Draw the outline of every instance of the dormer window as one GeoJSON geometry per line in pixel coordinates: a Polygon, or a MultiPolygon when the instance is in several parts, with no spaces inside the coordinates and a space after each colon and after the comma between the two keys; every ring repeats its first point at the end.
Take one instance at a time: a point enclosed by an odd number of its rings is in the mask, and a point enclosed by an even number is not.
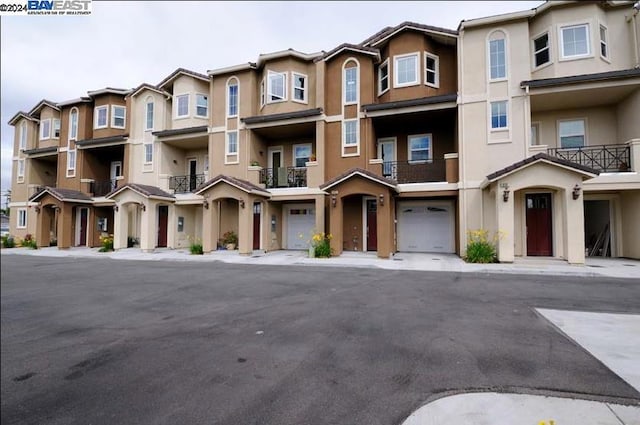
{"type": "Polygon", "coordinates": [[[94,129],[106,128],[108,123],[108,106],[102,106],[95,108],[94,129]]]}
{"type": "Polygon", "coordinates": [[[114,128],[125,129],[125,124],[126,108],[122,106],[117,106],[113,105],[112,108],[112,118],[111,127],[114,128]]]}
{"type": "Polygon", "coordinates": [[[51,135],[51,122],[50,118],[45,120],[41,120],[40,125],[40,140],[45,140],[50,139],[51,135]]]}
{"type": "Polygon", "coordinates": [[[189,96],[188,94],[184,94],[176,97],[176,117],[180,118],[183,117],[187,117],[189,114],[189,96]]]}
{"type": "Polygon", "coordinates": [[[269,70],[268,75],[268,88],[267,86],[268,95],[267,102],[270,103],[285,101],[287,97],[286,94],[286,73],[277,73],[269,70]]]}

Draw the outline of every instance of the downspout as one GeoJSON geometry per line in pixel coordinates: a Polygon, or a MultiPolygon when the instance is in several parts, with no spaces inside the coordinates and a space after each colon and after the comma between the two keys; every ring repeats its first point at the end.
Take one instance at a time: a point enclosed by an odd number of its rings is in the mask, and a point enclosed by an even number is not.
{"type": "Polygon", "coordinates": [[[635,63],[634,68],[640,68],[640,59],[639,46],[637,24],[636,18],[640,10],[640,0],[633,5],[633,10],[632,15],[626,18],[627,22],[632,22],[633,33],[634,47],[634,53],[635,63]]]}

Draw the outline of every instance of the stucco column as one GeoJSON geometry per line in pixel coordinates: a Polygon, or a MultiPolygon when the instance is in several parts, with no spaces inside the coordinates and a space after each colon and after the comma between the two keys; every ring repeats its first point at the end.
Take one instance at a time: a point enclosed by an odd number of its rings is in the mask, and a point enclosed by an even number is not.
{"type": "MultiPolygon", "coordinates": [[[[563,190],[565,209],[565,213],[567,218],[565,222],[565,238],[567,261],[572,264],[585,264],[584,223],[584,204],[583,206],[584,195],[581,189],[578,199],[573,199],[573,190],[563,190]]],[[[578,184],[579,188],[583,185],[578,184]]]]}
{"type": "Polygon", "coordinates": [[[248,255],[252,253],[253,237],[253,198],[249,196],[244,199],[245,204],[243,209],[239,204],[239,218],[238,241],[238,245],[239,253],[242,254],[248,255]]]}
{"type": "Polygon", "coordinates": [[[67,249],[71,247],[72,241],[74,237],[72,224],[73,220],[73,206],[67,203],[63,203],[59,214],[58,227],[58,249],[67,249]]]}
{"type": "Polygon", "coordinates": [[[50,239],[49,230],[49,221],[47,211],[51,208],[39,207],[35,208],[40,208],[40,212],[36,214],[37,219],[35,236],[36,242],[38,247],[44,247],[49,246],[49,237],[50,239]]]}
{"type": "Polygon", "coordinates": [[[342,221],[343,209],[343,202],[337,193],[331,195],[329,204],[330,216],[329,225],[331,235],[332,233],[332,238],[330,244],[333,251],[333,255],[340,255],[343,251],[343,225],[342,221]],[[335,207],[333,204],[334,195],[336,199],[335,207]]]}
{"type": "Polygon", "coordinates": [[[315,228],[317,233],[325,232],[325,195],[318,195],[315,200],[315,228]]]}
{"type": "Polygon", "coordinates": [[[380,258],[389,258],[389,257],[393,251],[393,227],[391,221],[391,204],[392,200],[388,190],[384,192],[384,199],[382,203],[380,201],[380,197],[378,197],[377,204],[377,251],[377,256],[380,258]]]}
{"type": "Polygon", "coordinates": [[[498,239],[497,244],[498,258],[499,262],[514,262],[514,234],[515,230],[514,219],[514,192],[509,188],[509,197],[506,203],[504,200],[504,192],[505,188],[498,185],[495,191],[496,213],[496,220],[497,230],[502,236],[498,239]]]}
{"type": "Polygon", "coordinates": [[[176,208],[174,204],[170,204],[168,207],[168,214],[167,221],[168,219],[167,228],[167,247],[173,249],[177,248],[177,229],[176,208]]]}
{"type": "Polygon", "coordinates": [[[128,222],[129,208],[126,206],[119,206],[117,211],[114,210],[114,249],[121,249],[127,247],[128,227],[128,222]]]}
{"type": "Polygon", "coordinates": [[[141,229],[140,246],[143,252],[151,252],[155,249],[157,242],[157,233],[158,229],[157,218],[157,203],[149,200],[146,206],[146,210],[142,211],[141,220],[141,229]]]}
{"type": "Polygon", "coordinates": [[[218,207],[218,203],[215,201],[212,202],[206,199],[207,204],[209,207],[203,209],[202,219],[203,221],[202,234],[203,252],[211,252],[217,248],[216,240],[218,239],[214,236],[214,227],[217,227],[218,207]]]}

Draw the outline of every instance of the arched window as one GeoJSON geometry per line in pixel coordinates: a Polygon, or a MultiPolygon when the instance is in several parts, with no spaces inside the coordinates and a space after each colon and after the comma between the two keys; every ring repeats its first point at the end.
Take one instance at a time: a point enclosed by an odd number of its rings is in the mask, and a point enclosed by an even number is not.
{"type": "Polygon", "coordinates": [[[78,109],[74,107],[74,108],[71,109],[69,123],[69,140],[77,140],[78,132],[78,109]]]}
{"type": "Polygon", "coordinates": [[[146,98],[145,109],[145,118],[146,116],[145,125],[145,131],[152,130],[153,130],[154,126],[154,102],[153,97],[149,96],[146,98]]]}
{"type": "Polygon", "coordinates": [[[358,103],[359,99],[359,65],[354,59],[348,59],[343,66],[343,104],[349,104],[358,103]]]}
{"type": "Polygon", "coordinates": [[[507,60],[506,53],[507,49],[506,36],[504,32],[500,31],[495,31],[490,34],[488,42],[489,64],[490,79],[493,80],[506,78],[507,74],[507,60]]]}
{"type": "Polygon", "coordinates": [[[227,85],[227,117],[234,117],[238,115],[239,101],[239,84],[237,78],[233,77],[228,80],[227,85]]]}

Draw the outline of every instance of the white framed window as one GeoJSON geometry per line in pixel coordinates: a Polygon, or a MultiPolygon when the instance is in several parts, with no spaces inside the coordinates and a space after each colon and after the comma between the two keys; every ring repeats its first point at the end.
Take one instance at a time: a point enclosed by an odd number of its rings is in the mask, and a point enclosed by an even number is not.
{"type": "Polygon", "coordinates": [[[425,85],[431,86],[435,88],[439,88],[439,56],[426,52],[425,53],[425,74],[424,78],[425,82],[425,85]]]}
{"type": "Polygon", "coordinates": [[[233,79],[233,80],[229,81],[227,88],[227,117],[234,117],[238,115],[238,85],[237,80],[233,79]]]}
{"type": "Polygon", "coordinates": [[[297,102],[306,103],[308,102],[307,95],[307,75],[301,74],[302,73],[292,72],[292,100],[297,102]]]}
{"type": "Polygon", "coordinates": [[[267,103],[272,103],[284,101],[287,99],[286,88],[286,73],[279,73],[271,71],[268,71],[267,88],[267,103]]]}
{"type": "Polygon", "coordinates": [[[344,120],[342,125],[343,129],[343,136],[342,138],[344,147],[354,146],[358,145],[358,119],[353,119],[351,120],[344,120]]]}
{"type": "Polygon", "coordinates": [[[226,155],[237,155],[238,151],[238,132],[236,131],[229,131],[226,135],[226,142],[225,151],[226,155]]]}
{"type": "Polygon", "coordinates": [[[408,135],[408,158],[410,162],[424,161],[428,161],[432,159],[432,152],[431,148],[432,144],[432,134],[420,134],[418,135],[408,135]]]}
{"type": "Polygon", "coordinates": [[[589,28],[589,24],[581,24],[575,25],[560,27],[560,40],[561,54],[562,58],[578,58],[588,56],[590,55],[589,28]]]}
{"type": "Polygon", "coordinates": [[[506,39],[504,34],[500,31],[496,31],[492,35],[489,41],[489,55],[490,79],[495,80],[506,79],[506,39]]]}
{"type": "Polygon", "coordinates": [[[387,59],[378,67],[378,94],[379,96],[386,92],[389,88],[389,59],[387,59]]]}
{"type": "Polygon", "coordinates": [[[24,120],[20,125],[19,132],[19,148],[20,150],[24,150],[26,149],[27,141],[27,124],[24,120]]]}
{"type": "Polygon", "coordinates": [[[146,99],[145,114],[146,119],[145,122],[145,131],[148,131],[153,130],[154,126],[154,103],[153,98],[149,97],[146,99]]]}
{"type": "Polygon", "coordinates": [[[600,39],[600,53],[601,57],[608,59],[609,55],[608,54],[608,46],[607,27],[603,25],[600,25],[599,29],[600,39]]]}
{"type": "Polygon", "coordinates": [[[394,87],[404,87],[419,84],[419,70],[418,61],[419,53],[413,53],[409,54],[394,56],[394,87]]]}
{"type": "Polygon", "coordinates": [[[76,164],[76,150],[70,150],[68,151],[67,152],[67,166],[66,175],[67,177],[71,177],[75,176],[76,164]]]}
{"type": "Polygon", "coordinates": [[[51,121],[50,119],[40,120],[40,140],[43,140],[50,139],[51,135],[51,121]]]}
{"type": "Polygon", "coordinates": [[[507,110],[508,106],[508,101],[498,101],[496,102],[491,102],[491,130],[503,130],[508,128],[508,114],[507,110]]]}
{"type": "Polygon", "coordinates": [[[147,142],[143,144],[144,148],[144,164],[152,164],[153,160],[153,143],[151,142],[147,142]]]}
{"type": "Polygon", "coordinates": [[[108,124],[108,106],[104,106],[96,107],[94,114],[94,129],[106,128],[108,124]]]}
{"type": "Polygon", "coordinates": [[[540,123],[536,122],[532,123],[531,122],[530,137],[530,146],[536,146],[540,145],[540,123]]]}
{"type": "Polygon", "coordinates": [[[126,109],[124,106],[112,105],[112,116],[111,127],[114,128],[125,129],[126,113],[126,109]]]}
{"type": "Polygon", "coordinates": [[[75,108],[72,108],[70,112],[69,127],[69,140],[77,140],[78,132],[78,109],[74,107],[75,108]]]}
{"type": "Polygon", "coordinates": [[[343,100],[344,104],[352,104],[358,102],[358,72],[359,68],[357,66],[353,66],[344,69],[343,73],[344,89],[343,100]]]}
{"type": "Polygon", "coordinates": [[[196,94],[196,116],[201,117],[208,117],[208,96],[201,94],[196,94]]]}
{"type": "Polygon", "coordinates": [[[312,144],[300,144],[298,145],[293,145],[293,151],[294,167],[306,167],[306,162],[309,162],[311,156],[312,144]]]}
{"type": "Polygon", "coordinates": [[[185,117],[189,116],[189,94],[184,94],[176,97],[176,117],[178,118],[185,117]]]}
{"type": "Polygon", "coordinates": [[[27,227],[27,209],[25,208],[21,208],[17,210],[18,214],[17,219],[17,228],[22,229],[23,229],[27,227]]]}
{"type": "Polygon", "coordinates": [[[585,119],[575,119],[573,120],[566,120],[558,121],[559,148],[577,148],[585,146],[586,137],[585,128],[585,119]]]}
{"type": "Polygon", "coordinates": [[[548,32],[541,35],[533,40],[534,60],[534,66],[537,67],[541,66],[550,62],[550,51],[549,34],[548,32]]]}
{"type": "Polygon", "coordinates": [[[17,181],[20,183],[24,182],[25,168],[25,160],[23,159],[18,159],[17,162],[17,181]]]}
{"type": "Polygon", "coordinates": [[[260,85],[260,104],[262,108],[265,104],[266,99],[265,96],[265,79],[263,78],[260,85]]]}
{"type": "Polygon", "coordinates": [[[60,119],[53,119],[53,138],[55,139],[59,139],[60,137],[60,119]]]}

